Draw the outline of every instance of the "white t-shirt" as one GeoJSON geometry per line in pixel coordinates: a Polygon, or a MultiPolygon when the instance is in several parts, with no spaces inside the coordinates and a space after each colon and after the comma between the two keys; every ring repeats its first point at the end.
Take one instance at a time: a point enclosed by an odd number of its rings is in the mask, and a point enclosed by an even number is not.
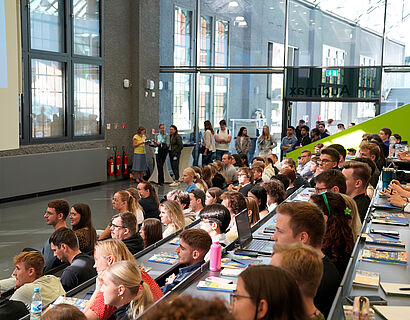
{"type": "MultiPolygon", "coordinates": [[[[220,138],[218,139],[228,140],[231,135],[230,131],[227,129],[226,128],[223,132],[221,129],[218,129],[215,135],[215,137],[220,138]]],[[[229,144],[227,143],[220,143],[216,142],[216,149],[218,150],[229,151],[229,144]]]]}

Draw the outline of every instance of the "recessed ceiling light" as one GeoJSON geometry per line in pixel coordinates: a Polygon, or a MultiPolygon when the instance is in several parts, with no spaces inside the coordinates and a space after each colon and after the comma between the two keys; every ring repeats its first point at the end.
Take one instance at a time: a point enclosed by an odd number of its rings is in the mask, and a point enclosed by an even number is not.
{"type": "Polygon", "coordinates": [[[242,16],[238,16],[234,19],[237,21],[243,21],[246,19],[242,16]]]}
{"type": "Polygon", "coordinates": [[[239,5],[237,1],[230,1],[228,5],[230,7],[238,7],[239,5]]]}
{"type": "Polygon", "coordinates": [[[245,21],[240,21],[238,24],[238,26],[243,27],[247,26],[247,22],[245,21]]]}

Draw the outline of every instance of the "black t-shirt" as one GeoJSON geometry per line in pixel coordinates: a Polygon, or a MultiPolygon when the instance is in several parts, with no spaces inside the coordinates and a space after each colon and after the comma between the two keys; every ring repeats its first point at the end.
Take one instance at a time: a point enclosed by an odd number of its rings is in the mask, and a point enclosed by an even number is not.
{"type": "Polygon", "coordinates": [[[212,187],[217,187],[221,189],[224,189],[226,183],[225,179],[221,174],[217,173],[212,180],[212,187]]]}
{"type": "Polygon", "coordinates": [[[322,258],[323,266],[323,275],[318,289],[316,295],[314,299],[314,304],[318,309],[326,318],[329,313],[334,299],[337,291],[340,284],[341,278],[336,267],[335,266],[326,255],[322,258]]]}
{"type": "Polygon", "coordinates": [[[93,277],[97,275],[96,271],[94,267],[94,258],[84,253],[80,253],[73,258],[72,264],[65,268],[61,276],[60,281],[66,292],[76,287],[82,283],[93,277]]]}
{"type": "Polygon", "coordinates": [[[254,187],[254,184],[250,183],[240,188],[238,191],[239,192],[245,196],[246,197],[248,196],[248,192],[254,187]]]}
{"type": "Polygon", "coordinates": [[[151,218],[155,218],[159,219],[159,210],[157,202],[156,202],[154,197],[150,196],[146,198],[144,198],[139,200],[140,205],[143,207],[144,213],[144,219],[151,218]]]}
{"type": "Polygon", "coordinates": [[[6,300],[4,300],[0,302],[0,319],[15,320],[17,320],[23,317],[29,313],[24,303],[20,301],[6,300]]]}
{"type": "Polygon", "coordinates": [[[309,182],[305,179],[299,174],[296,174],[296,178],[293,184],[296,189],[300,188],[302,186],[306,187],[310,187],[310,186],[309,182]]]}
{"type": "Polygon", "coordinates": [[[369,197],[363,193],[363,194],[358,195],[353,198],[355,201],[357,205],[360,218],[362,223],[363,223],[365,217],[370,203],[371,201],[369,197]]]}

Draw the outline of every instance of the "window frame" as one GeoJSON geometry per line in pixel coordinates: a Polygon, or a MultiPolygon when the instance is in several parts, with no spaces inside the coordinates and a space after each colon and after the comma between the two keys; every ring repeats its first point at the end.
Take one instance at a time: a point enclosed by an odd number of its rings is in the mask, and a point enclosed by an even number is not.
{"type": "Polygon", "coordinates": [[[22,83],[23,89],[20,98],[20,145],[28,145],[96,140],[103,140],[105,136],[104,107],[104,45],[104,22],[103,18],[104,14],[104,0],[99,0],[99,56],[86,56],[74,54],[74,25],[73,21],[74,17],[73,11],[74,5],[73,0],[57,0],[59,3],[59,9],[62,15],[60,20],[62,24],[61,37],[62,35],[62,52],[55,52],[35,49],[31,49],[30,8],[30,0],[20,0],[21,35],[22,69],[23,79],[22,83]],[[63,125],[64,123],[64,136],[55,137],[35,138],[32,134],[33,127],[32,122],[32,84],[31,63],[33,59],[39,59],[59,62],[63,64],[64,80],[63,86],[65,111],[63,125]],[[74,130],[74,116],[75,112],[74,105],[74,64],[85,64],[99,67],[99,81],[99,134],[80,136],[76,136],[74,130]]]}

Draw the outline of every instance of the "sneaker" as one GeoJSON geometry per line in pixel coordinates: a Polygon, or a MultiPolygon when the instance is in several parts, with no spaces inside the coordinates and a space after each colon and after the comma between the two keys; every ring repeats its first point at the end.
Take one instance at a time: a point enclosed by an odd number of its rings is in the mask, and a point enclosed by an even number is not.
{"type": "Polygon", "coordinates": [[[180,182],[174,182],[170,184],[170,187],[175,187],[180,185],[180,182]]]}

